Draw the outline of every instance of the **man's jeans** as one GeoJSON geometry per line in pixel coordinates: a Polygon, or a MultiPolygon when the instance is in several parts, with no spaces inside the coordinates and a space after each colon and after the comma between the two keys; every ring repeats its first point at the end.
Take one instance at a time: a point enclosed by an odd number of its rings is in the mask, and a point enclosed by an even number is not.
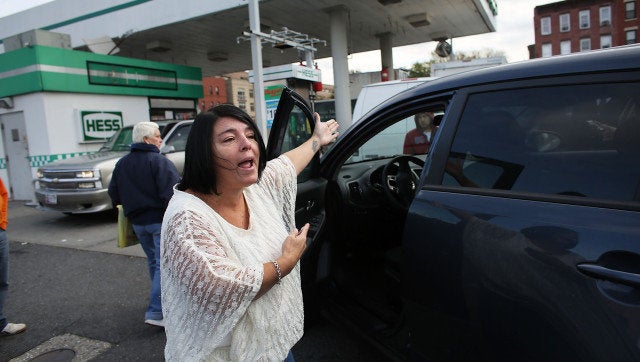
{"type": "Polygon", "coordinates": [[[152,284],[149,299],[149,305],[145,315],[145,319],[159,320],[163,319],[161,300],[160,265],[160,241],[161,223],[145,225],[133,225],[133,228],[147,257],[149,272],[152,284]]]}
{"type": "Polygon", "coordinates": [[[4,329],[7,324],[7,320],[3,313],[3,310],[7,296],[8,290],[9,250],[9,246],[7,238],[7,235],[5,230],[0,229],[0,330],[4,329]]]}

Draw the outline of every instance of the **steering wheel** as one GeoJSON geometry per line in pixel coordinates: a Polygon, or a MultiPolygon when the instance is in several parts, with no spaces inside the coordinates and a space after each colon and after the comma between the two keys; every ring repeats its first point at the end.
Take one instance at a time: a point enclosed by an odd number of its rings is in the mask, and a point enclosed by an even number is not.
{"type": "Polygon", "coordinates": [[[422,167],[424,166],[424,161],[414,156],[408,156],[404,155],[393,158],[385,165],[382,171],[382,188],[392,207],[398,211],[405,213],[407,212],[415,194],[416,188],[419,182],[419,175],[412,170],[409,163],[422,167]],[[392,173],[395,168],[398,172],[392,173]]]}

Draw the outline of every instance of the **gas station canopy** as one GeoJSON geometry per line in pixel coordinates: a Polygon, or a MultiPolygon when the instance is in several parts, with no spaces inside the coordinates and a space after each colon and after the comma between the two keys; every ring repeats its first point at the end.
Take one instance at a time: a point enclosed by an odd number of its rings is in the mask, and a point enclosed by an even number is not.
{"type": "MultiPolygon", "coordinates": [[[[105,1],[55,0],[38,7],[0,19],[0,40],[35,28],[70,34],[73,49],[87,49],[87,39],[111,39],[118,48],[115,55],[192,66],[201,68],[204,77],[252,69],[251,43],[242,39],[243,33],[249,30],[248,0],[224,0],[210,1],[188,0],[141,0],[135,1],[113,0],[105,1]]],[[[261,33],[280,32],[289,29],[321,42],[311,44],[316,48],[315,59],[331,57],[331,44],[330,13],[337,8],[348,13],[347,46],[350,54],[380,49],[380,37],[391,36],[393,47],[466,36],[495,31],[496,0],[357,0],[348,1],[326,0],[269,0],[259,2],[261,33]]],[[[285,44],[264,43],[262,54],[264,67],[294,63],[305,58],[297,50],[285,44]]]]}

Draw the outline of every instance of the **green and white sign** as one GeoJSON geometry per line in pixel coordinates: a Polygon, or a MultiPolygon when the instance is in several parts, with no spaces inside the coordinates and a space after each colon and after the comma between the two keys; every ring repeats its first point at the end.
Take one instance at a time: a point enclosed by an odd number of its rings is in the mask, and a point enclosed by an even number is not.
{"type": "MultiPolygon", "coordinates": [[[[283,65],[265,68],[263,70],[263,81],[280,80],[282,79],[293,78],[316,82],[321,82],[321,71],[318,69],[310,68],[302,65],[294,64],[286,64],[288,65],[283,65]]],[[[249,71],[249,82],[254,84],[254,76],[253,71],[249,71]]]]}
{"type": "Polygon", "coordinates": [[[267,116],[266,123],[267,128],[270,129],[272,126],[274,118],[278,103],[282,93],[284,86],[282,85],[275,85],[273,86],[266,86],[264,92],[265,96],[266,116],[267,116]]]}
{"type": "Polygon", "coordinates": [[[123,123],[122,112],[112,111],[80,111],[81,124],[82,128],[82,138],[81,142],[104,142],[116,132],[123,127],[123,123]]]}
{"type": "Polygon", "coordinates": [[[35,45],[0,54],[0,98],[4,97],[37,92],[56,92],[106,94],[171,98],[195,99],[203,97],[202,73],[200,68],[86,52],[35,45]]]}

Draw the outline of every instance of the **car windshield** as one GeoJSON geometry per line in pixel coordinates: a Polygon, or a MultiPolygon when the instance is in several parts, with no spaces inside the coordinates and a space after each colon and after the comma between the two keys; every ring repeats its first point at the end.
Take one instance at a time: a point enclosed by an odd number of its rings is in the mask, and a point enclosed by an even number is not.
{"type": "MultiPolygon", "coordinates": [[[[99,150],[100,151],[129,151],[132,140],[132,136],[133,126],[125,126],[116,132],[112,137],[107,140],[99,150]]],[[[172,122],[170,123],[158,123],[159,129],[163,138],[168,132],[177,122],[172,122]]]]}
{"type": "Polygon", "coordinates": [[[99,151],[129,151],[129,147],[132,142],[132,134],[133,126],[127,126],[117,131],[111,138],[106,141],[99,151]]]}

